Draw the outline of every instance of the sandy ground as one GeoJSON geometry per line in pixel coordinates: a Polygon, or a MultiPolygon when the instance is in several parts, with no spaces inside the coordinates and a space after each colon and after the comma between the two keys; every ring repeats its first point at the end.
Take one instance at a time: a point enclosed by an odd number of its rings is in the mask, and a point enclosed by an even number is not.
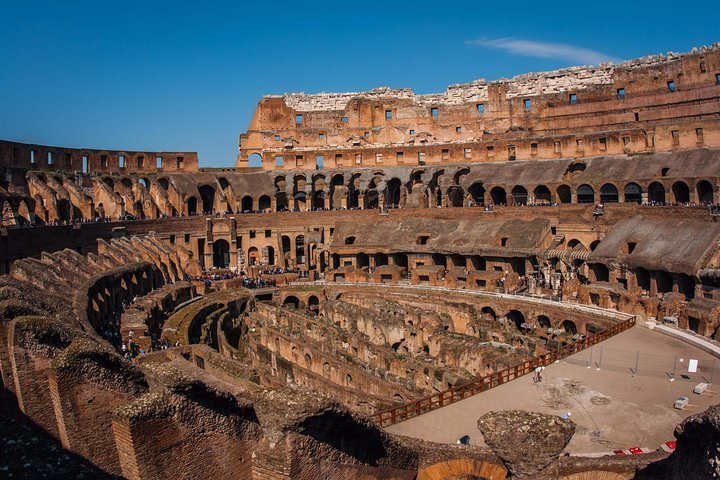
{"type": "Polygon", "coordinates": [[[569,411],[578,428],[566,451],[574,453],[595,453],[636,446],[657,449],[661,443],[674,439],[673,430],[683,418],[720,402],[720,387],[710,386],[704,395],[693,394],[693,389],[699,382],[720,384],[720,361],[702,351],[680,341],[640,326],[636,326],[588,350],[545,368],[543,382],[534,384],[531,374],[451,405],[387,428],[390,432],[437,442],[454,443],[461,435],[470,434],[472,444],[484,444],[476,423],[478,418],[489,411],[518,409],[560,415],[569,411]],[[683,411],[673,408],[673,403],[680,396],[688,397],[690,405],[683,411]],[[699,365],[698,373],[688,373],[689,359],[698,359],[699,365]],[[674,370],[676,379],[670,382],[674,370]]]}

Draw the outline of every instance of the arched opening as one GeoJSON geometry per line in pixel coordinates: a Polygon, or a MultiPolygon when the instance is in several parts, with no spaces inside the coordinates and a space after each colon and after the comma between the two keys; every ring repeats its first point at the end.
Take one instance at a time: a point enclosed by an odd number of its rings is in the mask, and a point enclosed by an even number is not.
{"type": "Polygon", "coordinates": [[[261,155],[257,153],[253,153],[249,155],[248,160],[248,166],[252,168],[257,168],[262,167],[263,159],[261,155]]]}
{"type": "Polygon", "coordinates": [[[387,183],[388,201],[391,208],[395,208],[400,206],[401,200],[401,181],[397,178],[393,178],[387,183]]]}
{"type": "Polygon", "coordinates": [[[617,188],[613,185],[608,183],[603,185],[600,190],[600,199],[601,203],[616,203],[619,201],[619,197],[617,188]]]}
{"type": "Polygon", "coordinates": [[[572,195],[570,186],[566,185],[560,185],[557,189],[557,194],[559,203],[572,203],[572,195]]]}
{"type": "Polygon", "coordinates": [[[188,215],[196,215],[197,213],[197,198],[195,197],[190,197],[187,201],[187,209],[188,215]]]}
{"type": "Polygon", "coordinates": [[[300,305],[300,300],[295,296],[291,295],[286,297],[283,301],[283,306],[287,308],[290,308],[299,309],[300,305]]]}
{"type": "Polygon", "coordinates": [[[369,267],[369,257],[367,254],[363,253],[358,253],[356,259],[356,264],[357,268],[369,267]]]}
{"type": "Polygon", "coordinates": [[[498,205],[505,205],[507,201],[506,194],[506,190],[501,187],[495,187],[491,189],[490,194],[493,204],[498,205]]]}
{"type": "Polygon", "coordinates": [[[696,184],[696,188],[697,192],[698,202],[702,204],[712,204],[714,200],[713,197],[713,189],[711,184],[706,180],[702,180],[696,184]]]}
{"type": "Polygon", "coordinates": [[[656,281],[657,291],[660,293],[667,293],[672,291],[672,278],[670,274],[666,271],[658,270],[655,275],[656,281]]]}
{"type": "Polygon", "coordinates": [[[453,186],[448,189],[447,193],[448,197],[448,202],[449,206],[456,207],[462,207],[464,198],[464,191],[462,187],[458,186],[453,186]]]}
{"type": "Polygon", "coordinates": [[[481,308],[481,316],[483,320],[488,321],[495,321],[497,320],[497,316],[495,311],[490,307],[486,306],[481,308]]]}
{"type": "Polygon", "coordinates": [[[212,186],[204,185],[199,188],[199,192],[201,196],[203,204],[203,213],[208,214],[214,212],[214,208],[215,190],[212,186]]]}
{"type": "Polygon", "coordinates": [[[230,265],[229,243],[225,240],[221,239],[213,241],[213,266],[217,268],[226,268],[230,265]]]}
{"type": "Polygon", "coordinates": [[[402,267],[406,269],[408,268],[408,258],[407,254],[403,253],[393,253],[392,256],[394,264],[398,266],[402,267]]]}
{"type": "MultiPolygon", "coordinates": [[[[157,182],[165,191],[169,191],[169,181],[168,179],[163,177],[158,179],[157,182]]],[[[150,182],[145,179],[147,184],[145,185],[149,188],[150,182]]]]}
{"type": "Polygon", "coordinates": [[[280,192],[276,192],[276,199],[277,211],[280,212],[288,210],[288,200],[287,193],[283,191],[278,191],[280,192]]]}
{"type": "Polygon", "coordinates": [[[264,195],[259,198],[259,210],[264,212],[270,210],[271,208],[271,199],[268,195],[264,195]]]}
{"type": "Polygon", "coordinates": [[[561,329],[565,332],[573,335],[577,334],[577,327],[575,323],[573,321],[569,320],[564,320],[561,325],[561,329]]]}
{"type": "Polygon", "coordinates": [[[374,255],[375,264],[376,268],[377,266],[388,265],[388,256],[383,253],[379,252],[374,255]]]}
{"type": "Polygon", "coordinates": [[[465,256],[458,254],[452,254],[451,257],[450,256],[453,267],[459,267],[466,268],[467,264],[467,261],[465,256]]]}
{"type": "Polygon", "coordinates": [[[433,265],[439,265],[445,267],[447,267],[447,260],[445,255],[438,253],[433,253],[432,256],[433,265]]]}
{"type": "Polygon", "coordinates": [[[700,321],[697,317],[688,316],[688,329],[696,333],[700,333],[700,321]]]}
{"type": "Polygon", "coordinates": [[[607,266],[603,264],[598,263],[589,264],[590,271],[593,273],[594,279],[597,282],[605,282],[609,281],[609,271],[607,266]]]}
{"type": "Polygon", "coordinates": [[[518,330],[522,331],[522,324],[525,323],[525,317],[520,311],[516,310],[511,310],[506,314],[506,318],[515,325],[518,330]]]}
{"type": "Polygon", "coordinates": [[[596,240],[592,242],[591,241],[590,247],[590,251],[594,251],[600,243],[600,240],[596,240]]]}
{"type": "Polygon", "coordinates": [[[295,240],[295,247],[297,263],[300,264],[305,264],[305,243],[303,235],[298,235],[295,240]]]}
{"type": "Polygon", "coordinates": [[[594,203],[594,191],[592,187],[586,184],[578,186],[577,193],[577,199],[578,203],[594,203]]]}
{"type": "Polygon", "coordinates": [[[540,328],[547,329],[551,328],[551,322],[550,318],[544,315],[539,315],[537,318],[537,323],[540,328]]]}
{"type": "Polygon", "coordinates": [[[516,185],[511,192],[513,203],[515,205],[526,205],[527,201],[528,193],[526,188],[520,185],[516,185]]]}
{"type": "Polygon", "coordinates": [[[690,201],[689,194],[689,187],[685,182],[681,181],[676,181],[672,186],[672,190],[675,203],[686,203],[690,201]]]}
{"type": "Polygon", "coordinates": [[[317,312],[319,309],[319,298],[315,295],[308,296],[307,307],[308,310],[317,312]]]}
{"type": "Polygon", "coordinates": [[[666,200],[665,197],[665,188],[661,183],[657,182],[652,182],[648,188],[648,198],[649,202],[659,204],[664,204],[666,200]]]}
{"type": "Polygon", "coordinates": [[[325,209],[325,191],[321,190],[319,190],[314,192],[313,197],[313,208],[316,210],[321,210],[325,209]]]}
{"type": "Polygon", "coordinates": [[[535,202],[538,204],[551,204],[551,193],[548,187],[544,185],[539,185],[534,189],[533,194],[535,198],[535,202]]]}
{"type": "Polygon", "coordinates": [[[267,246],[267,260],[269,265],[275,265],[275,252],[273,247],[271,246],[267,246]]]}
{"type": "Polygon", "coordinates": [[[641,267],[637,267],[635,270],[635,275],[637,284],[640,289],[649,292],[650,288],[650,274],[645,268],[641,267]]]}
{"type": "Polygon", "coordinates": [[[686,274],[680,273],[677,278],[678,289],[679,293],[684,294],[687,300],[694,298],[695,288],[695,281],[690,277],[686,274]]]}
{"type": "Polygon", "coordinates": [[[638,184],[634,183],[628,183],[624,189],[624,201],[627,203],[635,203],[640,204],[642,201],[642,189],[638,184]]]}
{"type": "Polygon", "coordinates": [[[247,258],[247,262],[248,266],[253,266],[258,264],[259,262],[259,252],[257,248],[258,247],[250,247],[248,250],[247,258]]]}
{"type": "Polygon", "coordinates": [[[482,206],[484,205],[484,198],[486,191],[482,183],[483,182],[477,182],[472,184],[468,190],[474,203],[477,205],[482,206]]]}
{"type": "Polygon", "coordinates": [[[114,181],[109,177],[105,177],[104,179],[103,177],[103,181],[112,191],[114,188],[114,181]]]}
{"type": "Polygon", "coordinates": [[[367,191],[365,195],[365,209],[374,209],[378,208],[378,194],[377,190],[373,188],[367,191]]]}
{"type": "Polygon", "coordinates": [[[251,212],[253,209],[253,200],[251,196],[243,196],[241,200],[241,211],[244,213],[251,212]]]}
{"type": "Polygon", "coordinates": [[[305,192],[297,192],[294,196],[294,209],[297,211],[302,211],[306,210],[307,198],[307,196],[305,192]]]}
{"type": "Polygon", "coordinates": [[[576,239],[571,239],[567,244],[568,249],[570,250],[585,251],[587,250],[585,246],[578,240],[576,239]]]}

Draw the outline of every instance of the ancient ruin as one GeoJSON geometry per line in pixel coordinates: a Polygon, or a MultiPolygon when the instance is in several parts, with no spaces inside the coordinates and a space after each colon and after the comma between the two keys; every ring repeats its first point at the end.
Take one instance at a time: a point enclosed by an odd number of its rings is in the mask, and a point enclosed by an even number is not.
{"type": "MultiPolygon", "coordinates": [[[[471,418],[473,442],[442,443],[391,433],[386,428],[515,382],[541,383],[543,368],[589,352],[588,371],[601,370],[603,342],[649,323],[713,352],[720,335],[720,43],[688,52],[451,86],[441,94],[417,95],[410,89],[377,88],[368,92],[270,95],[262,98],[241,141],[235,169],[201,168],[194,152],[137,152],[56,147],[0,141],[0,426],[10,459],[0,459],[0,470],[17,478],[51,470],[43,459],[54,462],[56,474],[94,478],[384,479],[537,478],[585,479],[718,478],[718,408],[678,414],[677,449],[626,456],[567,450],[573,435],[593,435],[579,420],[511,408],[471,418]]],[[[608,404],[612,399],[594,394],[591,401],[608,404]]]]}

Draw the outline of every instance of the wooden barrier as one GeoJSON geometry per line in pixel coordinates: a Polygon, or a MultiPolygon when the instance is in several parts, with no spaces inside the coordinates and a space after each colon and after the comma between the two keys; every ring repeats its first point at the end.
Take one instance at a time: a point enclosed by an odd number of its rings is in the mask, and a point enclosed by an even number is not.
{"type": "Polygon", "coordinates": [[[554,351],[533,358],[505,369],[424,398],[374,414],[372,418],[382,427],[389,426],[423,414],[488,390],[532,372],[536,367],[550,365],[556,361],[570,356],[609,338],[630,328],[635,325],[636,317],[634,316],[628,319],[621,321],[609,328],[598,333],[590,335],[581,340],[565,345],[554,351]]]}

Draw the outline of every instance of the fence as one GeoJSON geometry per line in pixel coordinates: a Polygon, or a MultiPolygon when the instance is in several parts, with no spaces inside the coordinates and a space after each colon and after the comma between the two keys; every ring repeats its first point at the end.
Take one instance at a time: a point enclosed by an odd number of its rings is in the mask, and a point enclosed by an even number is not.
{"type": "Polygon", "coordinates": [[[489,375],[478,378],[466,384],[455,387],[410,403],[377,413],[371,417],[382,427],[389,426],[413,418],[488,390],[534,371],[537,366],[545,366],[584,350],[625,330],[635,325],[635,316],[621,321],[611,327],[596,334],[590,335],[583,339],[563,346],[556,350],[489,375]]]}

